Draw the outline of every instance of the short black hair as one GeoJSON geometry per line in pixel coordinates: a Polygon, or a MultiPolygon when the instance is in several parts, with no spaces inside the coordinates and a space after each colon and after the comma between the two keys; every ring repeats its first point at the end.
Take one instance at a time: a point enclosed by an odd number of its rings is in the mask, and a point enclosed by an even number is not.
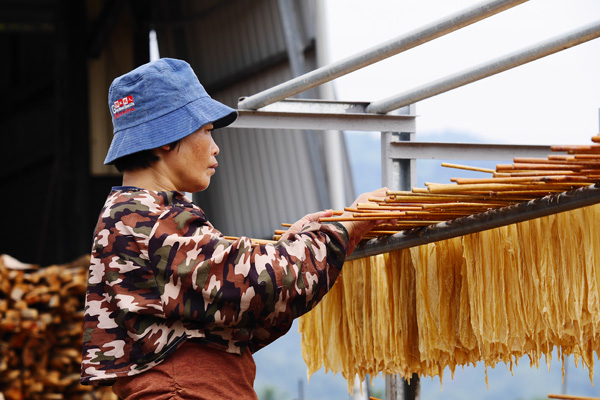
{"type": "MultiPolygon", "coordinates": [[[[143,169],[150,167],[156,161],[160,160],[160,157],[151,150],[145,150],[127,155],[114,160],[113,164],[117,169],[121,173],[128,170],[143,169]]],[[[174,150],[180,144],[180,140],[178,140],[169,144],[169,151],[174,150]]]]}
{"type": "Polygon", "coordinates": [[[145,150],[117,158],[113,163],[119,172],[124,172],[124,171],[137,169],[139,168],[144,169],[150,166],[154,162],[158,161],[160,158],[150,150],[145,150]]]}

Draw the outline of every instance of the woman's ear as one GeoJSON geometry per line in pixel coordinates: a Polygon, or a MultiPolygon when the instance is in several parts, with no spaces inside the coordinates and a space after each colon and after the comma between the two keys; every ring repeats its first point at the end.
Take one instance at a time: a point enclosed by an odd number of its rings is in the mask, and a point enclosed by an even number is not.
{"type": "Polygon", "coordinates": [[[166,153],[168,152],[168,146],[159,146],[161,147],[155,148],[150,150],[152,154],[158,158],[159,160],[163,158],[162,156],[166,153]]]}
{"type": "Polygon", "coordinates": [[[162,159],[164,155],[170,152],[170,145],[166,144],[168,145],[165,145],[152,149],[153,154],[157,156],[158,158],[162,159]]]}

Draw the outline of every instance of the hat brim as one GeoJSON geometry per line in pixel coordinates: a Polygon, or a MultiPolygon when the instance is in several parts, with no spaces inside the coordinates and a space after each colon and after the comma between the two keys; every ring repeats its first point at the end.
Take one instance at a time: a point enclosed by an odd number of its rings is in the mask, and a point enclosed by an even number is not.
{"type": "Polygon", "coordinates": [[[119,158],[142,151],[157,148],[164,145],[172,143],[189,135],[209,123],[213,123],[213,129],[223,128],[234,122],[238,116],[237,111],[209,97],[202,97],[169,113],[135,126],[115,132],[109,150],[103,164],[111,164],[119,158]]]}

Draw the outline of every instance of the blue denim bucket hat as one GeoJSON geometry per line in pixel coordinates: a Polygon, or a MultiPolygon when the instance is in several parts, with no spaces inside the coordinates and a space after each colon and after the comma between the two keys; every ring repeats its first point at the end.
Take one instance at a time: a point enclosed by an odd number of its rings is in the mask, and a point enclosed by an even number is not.
{"type": "Polygon", "coordinates": [[[111,164],[118,158],[141,151],[156,148],[182,139],[208,123],[212,123],[215,129],[222,128],[234,122],[237,117],[237,111],[211,98],[200,83],[189,64],[181,60],[164,58],[143,65],[126,74],[115,79],[111,84],[108,95],[108,101],[113,124],[113,139],[106,157],[104,164],[111,164]]]}

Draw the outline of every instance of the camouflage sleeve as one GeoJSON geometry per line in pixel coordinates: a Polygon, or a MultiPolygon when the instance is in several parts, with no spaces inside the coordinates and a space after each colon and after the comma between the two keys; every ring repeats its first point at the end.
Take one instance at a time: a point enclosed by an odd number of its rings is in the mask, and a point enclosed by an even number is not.
{"type": "Polygon", "coordinates": [[[306,225],[302,231],[286,240],[273,244],[252,247],[249,238],[241,238],[231,244],[201,216],[188,210],[174,207],[159,219],[153,230],[148,249],[150,264],[156,267],[155,273],[166,317],[204,321],[208,326],[217,327],[251,329],[253,338],[251,348],[255,351],[288,331],[293,319],[312,309],[334,283],[341,270],[348,247],[348,234],[341,224],[312,222],[306,225]]]}
{"type": "Polygon", "coordinates": [[[96,229],[89,272],[84,324],[81,382],[109,384],[117,377],[140,373],[161,362],[188,338],[204,340],[229,352],[238,354],[246,348],[255,351],[276,339],[289,330],[294,319],[313,308],[334,283],[341,270],[349,245],[348,234],[341,224],[310,222],[301,232],[275,244],[253,247],[249,238],[240,238],[231,244],[207,220],[202,210],[176,193],[133,190],[119,190],[111,193],[101,213],[96,229]]]}

